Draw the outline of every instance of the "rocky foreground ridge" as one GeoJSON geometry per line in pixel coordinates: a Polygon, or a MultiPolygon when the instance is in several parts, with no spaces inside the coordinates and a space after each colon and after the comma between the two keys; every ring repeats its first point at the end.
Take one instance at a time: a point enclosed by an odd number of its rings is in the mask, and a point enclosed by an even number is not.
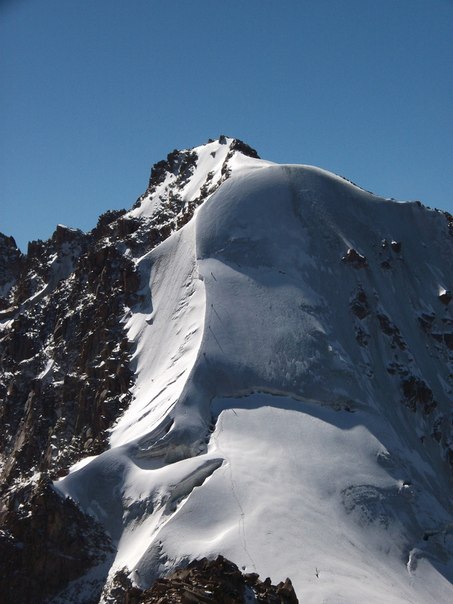
{"type": "Polygon", "coordinates": [[[114,578],[110,596],[107,602],[124,602],[124,604],[242,604],[246,602],[254,602],[262,604],[298,604],[299,601],[289,578],[275,586],[268,577],[263,582],[256,573],[245,574],[240,572],[237,566],[220,555],[216,560],[209,561],[205,558],[190,562],[186,568],[174,572],[164,578],[157,579],[152,588],[143,591],[132,586],[129,579],[119,571],[114,578]]]}

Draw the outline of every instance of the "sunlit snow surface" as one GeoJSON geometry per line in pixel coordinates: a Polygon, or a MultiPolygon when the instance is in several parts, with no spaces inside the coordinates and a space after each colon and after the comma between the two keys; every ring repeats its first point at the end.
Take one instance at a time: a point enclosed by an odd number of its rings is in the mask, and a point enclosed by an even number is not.
{"type": "MultiPolygon", "coordinates": [[[[358,603],[453,602],[451,551],[453,546],[451,505],[452,481],[435,443],[420,438],[425,418],[404,408],[386,366],[393,361],[429,370],[433,392],[440,405],[450,405],[446,364],[438,364],[416,323],[416,313],[438,311],[438,292],[452,285],[453,275],[439,272],[448,251],[441,243],[445,227],[441,217],[414,204],[400,204],[380,199],[320,169],[300,166],[279,166],[235,154],[232,161],[233,175],[198,209],[193,220],[137,263],[143,278],[143,301],[126,318],[130,338],[136,342],[134,399],[111,433],[111,450],[79,465],[55,486],[103,524],[119,549],[110,573],[127,566],[135,583],[145,588],[157,577],[194,557],[224,555],[249,572],[255,571],[277,582],[289,575],[302,602],[358,603]],[[349,300],[360,284],[376,312],[386,313],[397,324],[408,348],[395,350],[372,317],[365,319],[370,338],[367,346],[358,345],[349,300]],[[383,238],[404,242],[401,254],[392,257],[392,270],[379,270],[383,238]],[[354,248],[368,258],[369,268],[358,270],[340,261],[348,248],[354,248]],[[429,531],[437,535],[423,540],[429,531]]],[[[207,150],[199,152],[201,162],[208,161],[207,150]]],[[[192,195],[198,184],[196,179],[188,189],[192,195]]]]}

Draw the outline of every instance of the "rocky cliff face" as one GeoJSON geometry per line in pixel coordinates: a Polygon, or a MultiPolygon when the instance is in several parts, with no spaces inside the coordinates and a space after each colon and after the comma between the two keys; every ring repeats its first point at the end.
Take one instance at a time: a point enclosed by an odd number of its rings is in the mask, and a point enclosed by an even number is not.
{"type": "Polygon", "coordinates": [[[49,481],[67,473],[70,466],[84,457],[98,454],[106,448],[108,430],[129,404],[134,369],[130,362],[133,348],[127,337],[123,322],[129,309],[140,300],[140,282],[134,259],[145,254],[190,220],[195,210],[229,176],[231,159],[237,151],[256,157],[256,152],[239,140],[222,141],[228,152],[218,174],[207,174],[196,195],[184,196],[184,189],[197,165],[197,151],[174,151],[152,168],[148,189],[135,205],[136,212],[110,211],[100,217],[96,227],[88,234],[59,224],[49,241],[31,241],[25,256],[18,250],[13,238],[0,234],[0,526],[0,561],[12,574],[4,577],[2,592],[8,601],[24,602],[41,601],[56,592],[91,566],[108,559],[111,549],[110,539],[90,517],[83,514],[72,504],[59,498],[49,486],[49,481]],[[140,215],[140,204],[155,196],[155,210],[152,216],[140,215]]]}
{"type": "Polygon", "coordinates": [[[0,234],[0,310],[4,310],[8,307],[11,291],[18,279],[21,269],[23,257],[16,245],[14,238],[0,234]]]}

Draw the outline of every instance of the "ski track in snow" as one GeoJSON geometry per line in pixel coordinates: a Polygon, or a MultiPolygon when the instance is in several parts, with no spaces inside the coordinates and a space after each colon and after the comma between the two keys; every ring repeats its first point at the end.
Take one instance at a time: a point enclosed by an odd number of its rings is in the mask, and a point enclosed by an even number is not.
{"type": "MultiPolygon", "coordinates": [[[[246,528],[245,512],[242,506],[237,492],[237,488],[233,476],[233,471],[230,463],[227,460],[227,464],[229,479],[231,486],[231,491],[238,507],[239,511],[239,537],[243,544],[243,548],[252,566],[254,572],[256,572],[256,565],[247,547],[246,528]]],[[[218,436],[213,436],[216,448],[221,455],[226,459],[225,454],[219,444],[218,436]]],[[[222,434],[222,418],[219,418],[218,423],[218,435],[222,434]]],[[[233,413],[236,413],[233,408],[233,413]]]]}

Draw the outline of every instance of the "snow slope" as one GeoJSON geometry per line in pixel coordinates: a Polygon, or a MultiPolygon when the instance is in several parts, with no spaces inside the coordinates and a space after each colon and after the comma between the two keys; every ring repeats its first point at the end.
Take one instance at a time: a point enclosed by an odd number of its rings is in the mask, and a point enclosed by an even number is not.
{"type": "MultiPolygon", "coordinates": [[[[111,432],[110,450],[77,466],[54,486],[102,523],[118,547],[110,575],[126,566],[133,581],[144,589],[158,576],[195,557],[225,555],[248,572],[255,571],[277,582],[289,575],[301,600],[314,603],[449,602],[453,599],[451,471],[432,432],[435,425],[451,417],[452,373],[450,350],[419,327],[420,315],[433,316],[432,325],[453,325],[450,308],[439,300],[439,292],[452,286],[451,245],[444,217],[415,203],[397,203],[379,198],[326,171],[306,166],[279,166],[236,153],[230,160],[231,176],[198,208],[192,221],[136,263],[143,278],[142,302],[126,319],[130,338],[136,342],[134,400],[111,432]],[[432,405],[404,404],[402,384],[410,375],[429,384],[432,405]],[[365,293],[362,317],[351,311],[351,301],[365,293]],[[359,263],[342,260],[352,248],[367,260],[359,263]]],[[[228,151],[217,142],[198,149],[199,161],[181,195],[196,196],[207,170],[217,178],[228,151]]],[[[154,196],[135,211],[150,216],[157,206],[154,196]]]]}

